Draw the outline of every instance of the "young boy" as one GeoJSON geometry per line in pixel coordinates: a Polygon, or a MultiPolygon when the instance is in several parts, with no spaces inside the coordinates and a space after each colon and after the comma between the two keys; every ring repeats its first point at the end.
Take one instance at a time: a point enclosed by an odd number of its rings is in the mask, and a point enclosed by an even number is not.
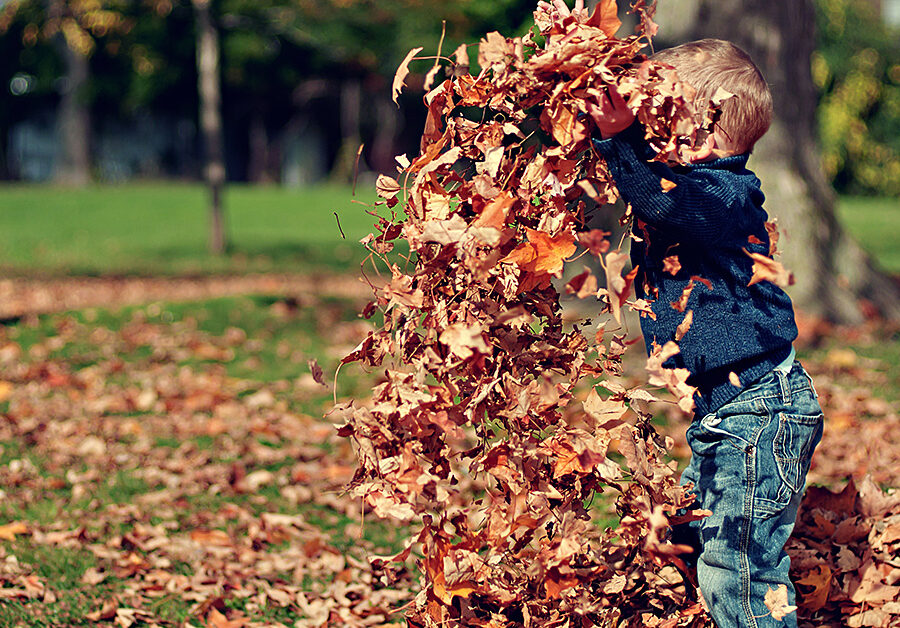
{"type": "Polygon", "coordinates": [[[797,332],[790,298],[768,280],[750,286],[753,262],[747,252],[769,254],[769,240],[759,179],[745,167],[751,150],[770,125],[773,104],[766,82],[747,54],[729,42],[706,39],[656,53],[653,59],[673,67],[681,80],[698,90],[697,105],[704,108],[720,86],[736,96],[724,102],[716,129],[682,167],[647,161],[655,154],[644,140],[644,131],[616,92],[590,112],[603,139],[594,139],[594,147],[606,161],[623,199],[632,205],[635,220],[632,263],[640,269],[635,283],[640,297],[650,300],[656,317],[640,320],[647,348],[673,340],[689,309],[694,320],[678,344],[681,351],[664,366],[687,368],[692,375],[688,382],[697,388],[695,417],[686,434],[693,456],[681,482],[693,484],[698,506],[713,514],[690,525],[700,547],[697,565],[699,588],[718,627],[798,626],[795,612],[776,622],[763,602],[768,589],[786,585],[790,604],[795,603],[785,544],[793,528],[813,450],[822,436],[823,417],[811,380],[794,356],[792,344],[797,332]],[[674,308],[693,277],[698,277],[684,308],[674,308]],[[663,262],[677,255],[678,265],[663,262]],[[676,185],[662,189],[663,179],[676,185]]]}

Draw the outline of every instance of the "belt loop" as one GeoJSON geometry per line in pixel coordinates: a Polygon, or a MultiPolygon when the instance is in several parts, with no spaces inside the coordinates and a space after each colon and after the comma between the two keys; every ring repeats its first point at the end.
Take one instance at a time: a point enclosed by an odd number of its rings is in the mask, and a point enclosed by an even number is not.
{"type": "Polygon", "coordinates": [[[789,404],[792,402],[791,393],[791,388],[788,375],[779,369],[775,369],[776,377],[778,381],[781,395],[781,401],[785,404],[789,404]]]}

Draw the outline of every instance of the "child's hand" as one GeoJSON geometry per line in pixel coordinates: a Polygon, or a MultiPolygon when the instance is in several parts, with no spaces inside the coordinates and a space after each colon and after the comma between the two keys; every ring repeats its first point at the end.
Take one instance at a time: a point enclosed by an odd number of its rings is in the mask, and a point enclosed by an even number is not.
{"type": "Polygon", "coordinates": [[[606,94],[600,97],[599,105],[590,101],[586,102],[587,111],[594,121],[603,139],[611,137],[628,128],[635,121],[635,116],[627,106],[624,99],[614,87],[609,87],[606,94]]]}
{"type": "Polygon", "coordinates": [[[545,11],[553,17],[557,17],[561,22],[570,15],[575,17],[576,20],[580,22],[585,20],[590,16],[584,7],[584,0],[576,0],[574,8],[570,10],[564,0],[553,0],[552,5],[542,0],[538,2],[538,9],[545,11]]]}

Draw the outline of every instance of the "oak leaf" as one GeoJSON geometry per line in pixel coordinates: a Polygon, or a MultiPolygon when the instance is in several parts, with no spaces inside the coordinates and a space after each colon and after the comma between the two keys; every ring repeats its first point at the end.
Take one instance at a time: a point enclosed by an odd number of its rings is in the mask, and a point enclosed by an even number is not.
{"type": "Polygon", "coordinates": [[[764,597],[764,603],[771,612],[772,618],[777,621],[781,621],[788,614],[795,611],[797,606],[788,604],[788,591],[786,585],[780,583],[775,589],[769,588],[764,597]]]}

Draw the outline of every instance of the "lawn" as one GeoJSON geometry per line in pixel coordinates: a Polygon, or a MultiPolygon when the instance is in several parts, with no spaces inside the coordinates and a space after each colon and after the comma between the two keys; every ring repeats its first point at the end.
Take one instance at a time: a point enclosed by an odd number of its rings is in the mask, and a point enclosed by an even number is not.
{"type": "Polygon", "coordinates": [[[843,225],[855,236],[862,246],[880,262],[883,268],[893,273],[900,274],[900,199],[885,197],[841,197],[838,207],[838,216],[843,225]]]}
{"type": "Polygon", "coordinates": [[[354,197],[351,187],[325,185],[302,189],[229,185],[224,198],[230,246],[229,255],[217,258],[206,255],[207,217],[205,188],[194,184],[169,183],[94,187],[70,189],[47,186],[6,185],[0,188],[0,268],[15,274],[183,274],[261,271],[294,272],[315,268],[344,269],[357,264],[362,255],[358,240],[371,231],[375,219],[365,212],[375,199],[373,192],[361,188],[354,197]]]}
{"type": "MultiPolygon", "coordinates": [[[[364,568],[368,556],[402,550],[403,530],[362,515],[359,502],[343,491],[355,468],[350,442],[340,438],[326,417],[335,396],[329,385],[338,361],[364,336],[370,325],[357,317],[360,303],[323,297],[303,308],[279,297],[239,297],[184,304],[155,303],[142,307],[60,313],[0,329],[0,625],[25,627],[115,625],[320,626],[336,607],[347,617],[379,617],[389,623],[392,610],[409,600],[409,585],[395,592],[374,587],[364,568]],[[314,380],[309,361],[314,360],[329,374],[327,386],[314,380]]],[[[336,397],[366,397],[374,376],[351,370],[341,376],[336,397]]]]}

